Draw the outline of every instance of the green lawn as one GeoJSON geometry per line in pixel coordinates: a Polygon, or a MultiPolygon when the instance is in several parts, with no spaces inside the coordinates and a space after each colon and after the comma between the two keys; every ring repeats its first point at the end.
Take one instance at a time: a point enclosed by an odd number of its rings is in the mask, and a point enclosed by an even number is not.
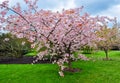
{"type": "Polygon", "coordinates": [[[0,83],[120,83],[120,51],[110,51],[110,58],[112,58],[112,60],[108,61],[103,61],[102,59],[104,56],[104,52],[100,51],[100,52],[92,54],[91,57],[90,55],[86,55],[88,56],[93,58],[89,61],[81,61],[73,62],[73,67],[80,68],[81,70],[81,71],[77,73],[73,73],[65,72],[65,77],[60,77],[58,73],[58,68],[56,64],[37,64],[33,65],[29,64],[14,64],[8,65],[6,64],[0,65],[0,83]]]}

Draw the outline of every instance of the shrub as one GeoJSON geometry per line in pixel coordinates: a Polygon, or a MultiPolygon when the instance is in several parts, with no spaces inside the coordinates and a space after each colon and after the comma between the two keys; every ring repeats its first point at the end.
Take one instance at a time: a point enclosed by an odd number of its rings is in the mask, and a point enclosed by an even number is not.
{"type": "Polygon", "coordinates": [[[22,55],[25,55],[31,48],[30,47],[30,43],[24,38],[18,39],[18,38],[14,36],[9,33],[5,34],[0,35],[0,57],[5,57],[3,58],[7,57],[14,58],[12,57],[19,58],[24,56],[22,55]]]}
{"type": "Polygon", "coordinates": [[[82,49],[83,52],[81,53],[85,54],[89,54],[93,53],[93,47],[88,46],[84,46],[82,49]]]}

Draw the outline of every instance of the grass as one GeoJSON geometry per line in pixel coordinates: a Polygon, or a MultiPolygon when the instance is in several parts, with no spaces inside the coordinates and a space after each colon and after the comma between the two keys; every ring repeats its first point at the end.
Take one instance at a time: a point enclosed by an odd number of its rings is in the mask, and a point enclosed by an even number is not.
{"type": "Polygon", "coordinates": [[[0,83],[69,83],[67,82],[72,83],[120,83],[120,51],[110,51],[109,53],[112,60],[108,61],[103,61],[102,59],[104,56],[104,52],[102,51],[95,53],[90,56],[89,53],[87,56],[94,58],[89,61],[81,61],[73,62],[73,67],[78,68],[82,69],[81,70],[80,72],[76,73],[65,72],[65,77],[60,77],[58,73],[58,68],[56,64],[37,64],[33,65],[29,64],[10,64],[12,65],[5,64],[1,64],[0,67],[0,83]]]}
{"type": "MultiPolygon", "coordinates": [[[[85,54],[86,56],[91,57],[92,57],[92,59],[98,60],[102,59],[102,61],[104,57],[105,59],[105,52],[103,51],[99,51],[97,52],[97,51],[92,54],[85,54]]],[[[111,51],[111,49],[108,53],[110,59],[120,61],[120,51],[111,51]]]]}
{"type": "Polygon", "coordinates": [[[37,55],[37,51],[33,49],[34,50],[32,50],[28,53],[24,55],[26,56],[36,56],[37,55]]]}

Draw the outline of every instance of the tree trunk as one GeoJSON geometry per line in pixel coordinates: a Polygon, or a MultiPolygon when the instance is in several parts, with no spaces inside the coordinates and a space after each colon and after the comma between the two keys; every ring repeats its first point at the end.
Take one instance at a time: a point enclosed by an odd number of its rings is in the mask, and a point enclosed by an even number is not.
{"type": "Polygon", "coordinates": [[[70,54],[69,52],[68,61],[68,67],[70,70],[72,65],[71,64],[71,59],[70,54]]]}
{"type": "Polygon", "coordinates": [[[108,54],[108,50],[107,49],[103,50],[105,51],[106,58],[104,59],[109,60],[108,54]]]}

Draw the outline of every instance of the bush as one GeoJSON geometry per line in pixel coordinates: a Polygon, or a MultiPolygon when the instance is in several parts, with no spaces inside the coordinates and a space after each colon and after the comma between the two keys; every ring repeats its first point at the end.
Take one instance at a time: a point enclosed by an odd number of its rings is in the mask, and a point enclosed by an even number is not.
{"type": "Polygon", "coordinates": [[[14,58],[12,57],[19,58],[24,56],[22,55],[24,55],[31,49],[30,44],[31,43],[26,40],[28,39],[23,38],[19,39],[21,38],[18,39],[18,38],[14,36],[9,33],[5,34],[0,35],[0,57],[7,57],[14,58]]]}
{"type": "Polygon", "coordinates": [[[84,46],[82,49],[83,52],[81,53],[86,54],[92,54],[93,52],[93,47],[88,46],[84,46]]]}

